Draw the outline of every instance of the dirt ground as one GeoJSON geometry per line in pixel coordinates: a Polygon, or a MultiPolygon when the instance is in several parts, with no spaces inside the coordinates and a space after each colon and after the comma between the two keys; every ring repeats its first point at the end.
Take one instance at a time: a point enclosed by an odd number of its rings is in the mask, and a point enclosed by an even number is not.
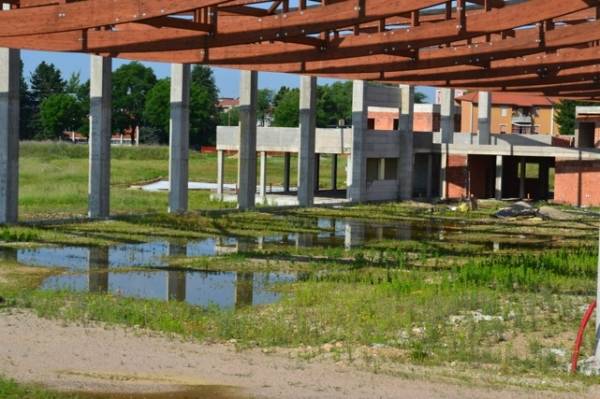
{"type": "Polygon", "coordinates": [[[93,393],[88,397],[99,398],[255,398],[403,398],[419,399],[446,398],[450,399],[563,398],[600,398],[600,388],[583,393],[562,393],[507,389],[472,387],[404,378],[358,370],[354,367],[327,360],[311,361],[291,359],[283,350],[267,354],[257,350],[237,351],[234,345],[193,343],[138,330],[110,327],[66,324],[60,321],[41,319],[28,311],[0,312],[0,374],[20,382],[37,383],[58,390],[93,393]]]}

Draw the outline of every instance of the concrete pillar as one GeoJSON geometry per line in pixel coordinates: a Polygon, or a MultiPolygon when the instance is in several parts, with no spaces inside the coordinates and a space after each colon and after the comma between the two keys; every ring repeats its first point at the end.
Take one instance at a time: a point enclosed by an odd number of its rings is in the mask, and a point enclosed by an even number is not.
{"type": "Polygon", "coordinates": [[[284,164],[283,185],[283,189],[285,193],[289,193],[290,189],[290,165],[291,155],[289,152],[285,152],[284,155],[284,164]]]}
{"type": "Polygon", "coordinates": [[[400,144],[400,152],[398,162],[399,200],[407,200],[412,198],[413,190],[413,178],[414,160],[413,139],[414,141],[413,126],[414,96],[414,86],[406,85],[400,85],[401,96],[401,100],[399,116],[400,144]]]}
{"type": "Polygon", "coordinates": [[[238,208],[242,210],[252,209],[255,205],[256,185],[256,113],[257,93],[258,73],[255,71],[241,71],[240,86],[240,95],[239,116],[240,126],[238,168],[238,208]]]}
{"type": "Polygon", "coordinates": [[[433,175],[433,155],[434,154],[431,153],[427,154],[427,160],[426,191],[426,195],[427,199],[431,199],[432,197],[433,175]]]}
{"type": "Polygon", "coordinates": [[[0,224],[16,223],[18,219],[18,213],[19,143],[19,124],[20,62],[20,50],[1,48],[0,53],[0,224]]]}
{"type": "Polygon", "coordinates": [[[540,187],[540,192],[539,194],[543,200],[547,200],[549,196],[549,158],[543,158],[539,163],[539,182],[538,186],[540,187]]]}
{"type": "Polygon", "coordinates": [[[333,191],[337,191],[337,182],[338,162],[338,155],[336,154],[332,154],[331,169],[331,188],[333,191]]]}
{"type": "Polygon", "coordinates": [[[378,164],[378,180],[385,180],[385,158],[380,158],[378,164]]]}
{"type": "Polygon", "coordinates": [[[356,221],[348,221],[345,226],[344,233],[344,241],[345,249],[348,250],[363,244],[365,239],[365,226],[364,222],[356,221]]]}
{"type": "Polygon", "coordinates": [[[478,124],[479,128],[478,141],[479,144],[487,145],[491,144],[491,94],[488,92],[480,91],[478,95],[479,96],[478,103],[478,124]]]}
{"type": "Polygon", "coordinates": [[[302,76],[300,82],[300,107],[299,114],[300,136],[300,147],[298,157],[298,201],[300,206],[312,206],[314,201],[315,179],[315,140],[316,118],[316,90],[317,82],[315,77],[302,76]]]}
{"type": "Polygon", "coordinates": [[[169,213],[179,213],[187,211],[188,207],[189,145],[189,110],[191,73],[190,64],[171,64],[170,116],[170,135],[169,158],[169,213]]]}
{"type": "Polygon", "coordinates": [[[497,200],[501,200],[503,195],[502,190],[503,180],[503,156],[501,155],[497,155],[496,158],[495,181],[495,199],[497,200]]]}
{"type": "Polygon", "coordinates": [[[447,88],[440,89],[441,96],[440,113],[440,120],[441,142],[451,144],[453,143],[454,127],[455,106],[454,105],[454,89],[447,88]]]}
{"type": "Polygon", "coordinates": [[[439,193],[440,199],[447,199],[448,195],[447,188],[447,180],[446,176],[447,168],[448,154],[446,145],[442,145],[442,148],[440,162],[440,186],[439,193]]]}
{"type": "Polygon", "coordinates": [[[520,168],[519,175],[520,182],[519,187],[519,196],[521,199],[525,198],[526,192],[525,194],[526,172],[526,159],[525,157],[521,157],[520,159],[519,170],[520,168]]]}
{"type": "Polygon", "coordinates": [[[112,58],[93,55],[89,57],[91,68],[90,75],[90,104],[89,151],[89,183],[88,192],[89,198],[88,213],[91,218],[109,217],[110,207],[109,203],[110,197],[110,147],[112,131],[111,122],[112,58]]]}
{"type": "Polygon", "coordinates": [[[254,273],[250,272],[236,272],[236,287],[235,308],[242,308],[250,306],[253,304],[253,287],[254,273]]]}
{"type": "Polygon", "coordinates": [[[259,194],[263,203],[266,201],[267,187],[266,188],[267,182],[267,153],[264,151],[260,151],[260,175],[259,190],[259,194]]]}
{"type": "Polygon", "coordinates": [[[223,150],[218,150],[217,153],[217,196],[218,200],[223,200],[224,192],[224,179],[225,159],[223,150]]]}
{"type": "Polygon", "coordinates": [[[368,128],[368,119],[366,99],[367,83],[361,80],[353,80],[353,87],[352,110],[352,124],[353,128],[352,135],[352,139],[351,158],[348,164],[348,180],[350,184],[348,185],[347,196],[351,202],[362,202],[366,200],[366,169],[365,146],[365,138],[368,128]]]}
{"type": "Polygon", "coordinates": [[[321,158],[320,154],[316,153],[315,154],[315,158],[314,177],[314,193],[318,193],[320,189],[320,162],[321,158]]]}
{"type": "MultiPolygon", "coordinates": [[[[167,300],[181,301],[185,301],[186,295],[186,271],[170,270],[167,273],[167,300]]],[[[187,254],[187,247],[188,246],[176,243],[168,243],[168,257],[185,257],[187,254]]]]}

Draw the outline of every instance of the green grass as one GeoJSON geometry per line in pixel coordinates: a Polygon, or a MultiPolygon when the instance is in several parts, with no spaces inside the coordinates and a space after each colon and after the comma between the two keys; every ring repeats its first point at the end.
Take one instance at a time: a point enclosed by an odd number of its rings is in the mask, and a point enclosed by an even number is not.
{"type": "MultiPolygon", "coordinates": [[[[20,148],[20,211],[23,218],[36,218],[79,215],[85,215],[87,211],[88,149],[86,145],[76,145],[64,143],[52,143],[22,142],[20,148]]],[[[119,147],[114,145],[111,149],[111,211],[115,214],[167,211],[168,193],[152,193],[128,189],[132,185],[168,178],[168,146],[119,147]]],[[[189,169],[190,181],[216,182],[217,166],[216,155],[190,152],[189,169]]],[[[232,203],[224,203],[209,200],[210,193],[206,191],[189,191],[190,210],[234,207],[232,203]]],[[[275,186],[283,184],[283,156],[269,156],[267,163],[267,184],[275,186]]],[[[225,183],[235,183],[237,174],[237,157],[227,156],[225,167],[225,183]]],[[[329,185],[331,169],[331,157],[323,156],[321,160],[320,186],[326,189],[329,185]]],[[[343,188],[345,181],[345,158],[341,156],[338,168],[338,186],[343,188]]],[[[291,157],[291,184],[296,185],[297,169],[297,157],[291,157]]]]}
{"type": "Polygon", "coordinates": [[[78,399],[77,395],[53,392],[49,390],[32,385],[24,384],[19,384],[11,380],[0,377],[0,398],[7,399],[78,399]]]}

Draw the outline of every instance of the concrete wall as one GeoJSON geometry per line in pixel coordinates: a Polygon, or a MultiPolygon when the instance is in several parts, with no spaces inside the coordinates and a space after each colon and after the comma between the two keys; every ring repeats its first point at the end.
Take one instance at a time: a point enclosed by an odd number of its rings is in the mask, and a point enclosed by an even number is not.
{"type": "MultiPolygon", "coordinates": [[[[300,135],[299,128],[265,127],[257,127],[257,151],[291,152],[298,153],[300,142],[300,135]]],[[[316,152],[334,154],[350,153],[352,136],[352,128],[322,129],[316,128],[316,152]]],[[[237,150],[237,138],[239,134],[239,127],[235,126],[217,126],[217,150],[237,150]]]]}
{"type": "Polygon", "coordinates": [[[557,159],[555,166],[555,177],[554,200],[559,203],[568,204],[578,206],[600,206],[600,161],[580,161],[557,159]]]}
{"type": "MultiPolygon", "coordinates": [[[[415,104],[413,116],[413,132],[431,132],[440,130],[440,106],[436,104],[415,104]]],[[[368,117],[371,121],[375,130],[393,130],[398,123],[399,113],[398,108],[388,107],[381,107],[369,106],[368,117]]]]}

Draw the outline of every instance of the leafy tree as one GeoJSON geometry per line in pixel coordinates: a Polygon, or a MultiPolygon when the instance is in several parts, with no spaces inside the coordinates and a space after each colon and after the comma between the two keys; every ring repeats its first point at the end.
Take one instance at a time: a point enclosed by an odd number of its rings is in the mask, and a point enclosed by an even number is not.
{"type": "Polygon", "coordinates": [[[156,83],[157,79],[152,69],[143,65],[138,62],[133,62],[123,65],[113,72],[112,79],[112,105],[113,109],[112,118],[112,128],[122,132],[128,131],[134,133],[141,125],[144,112],[146,99],[147,95],[156,83]]]}
{"type": "Polygon", "coordinates": [[[278,103],[273,113],[273,121],[271,125],[281,127],[296,127],[299,123],[299,89],[288,89],[282,94],[278,100],[278,103]]]}
{"type": "Polygon", "coordinates": [[[62,78],[61,73],[53,64],[49,64],[45,62],[41,62],[35,69],[30,78],[31,87],[28,99],[31,109],[31,116],[28,124],[25,130],[30,137],[42,137],[46,134],[42,133],[43,127],[41,123],[40,108],[43,101],[47,98],[55,94],[59,94],[64,93],[65,87],[65,82],[62,78]]]}
{"type": "Polygon", "coordinates": [[[261,126],[265,126],[265,122],[271,113],[271,104],[273,97],[273,91],[269,89],[259,89],[257,95],[257,118],[261,126]]]}
{"type": "MultiPolygon", "coordinates": [[[[210,88],[193,83],[191,86],[190,97],[190,142],[193,145],[208,144],[214,144],[217,118],[216,105],[213,100],[210,88]]],[[[157,137],[159,142],[166,143],[169,139],[170,105],[170,79],[166,78],[160,80],[148,93],[145,104],[143,116],[146,127],[152,130],[153,137],[157,137]]]]}
{"type": "Polygon", "coordinates": [[[559,127],[559,131],[561,135],[574,135],[575,131],[576,117],[576,107],[586,105],[596,105],[593,103],[585,102],[573,100],[566,100],[562,99],[559,103],[555,104],[555,111],[554,120],[559,127]]]}
{"type": "Polygon", "coordinates": [[[205,88],[210,98],[214,99],[214,103],[216,104],[218,100],[219,96],[219,91],[216,85],[213,72],[211,68],[207,66],[203,65],[195,65],[192,70],[191,77],[192,84],[205,88]]]}
{"type": "Polygon", "coordinates": [[[317,127],[324,127],[338,126],[340,120],[344,120],[345,124],[349,124],[351,121],[352,99],[352,81],[336,82],[330,85],[319,86],[317,92],[317,127]]]}
{"type": "Polygon", "coordinates": [[[281,99],[285,96],[287,92],[291,90],[291,89],[285,86],[281,86],[277,93],[273,96],[272,100],[272,104],[273,108],[277,107],[281,99]]]}
{"type": "Polygon", "coordinates": [[[61,137],[64,131],[75,130],[80,127],[83,116],[80,104],[74,96],[67,94],[53,94],[43,100],[40,109],[40,120],[42,128],[42,134],[39,136],[46,139],[55,139],[61,137]]]}
{"type": "Polygon", "coordinates": [[[21,59],[20,64],[20,117],[19,121],[20,123],[19,132],[20,139],[32,139],[35,133],[35,131],[31,129],[31,122],[34,112],[33,100],[23,73],[24,65],[21,59]]]}
{"type": "Polygon", "coordinates": [[[236,106],[227,111],[223,111],[219,113],[219,125],[222,126],[237,126],[239,123],[239,110],[236,106]]]}
{"type": "Polygon", "coordinates": [[[426,103],[427,97],[424,93],[415,91],[414,96],[414,103],[421,104],[426,103]]]}

